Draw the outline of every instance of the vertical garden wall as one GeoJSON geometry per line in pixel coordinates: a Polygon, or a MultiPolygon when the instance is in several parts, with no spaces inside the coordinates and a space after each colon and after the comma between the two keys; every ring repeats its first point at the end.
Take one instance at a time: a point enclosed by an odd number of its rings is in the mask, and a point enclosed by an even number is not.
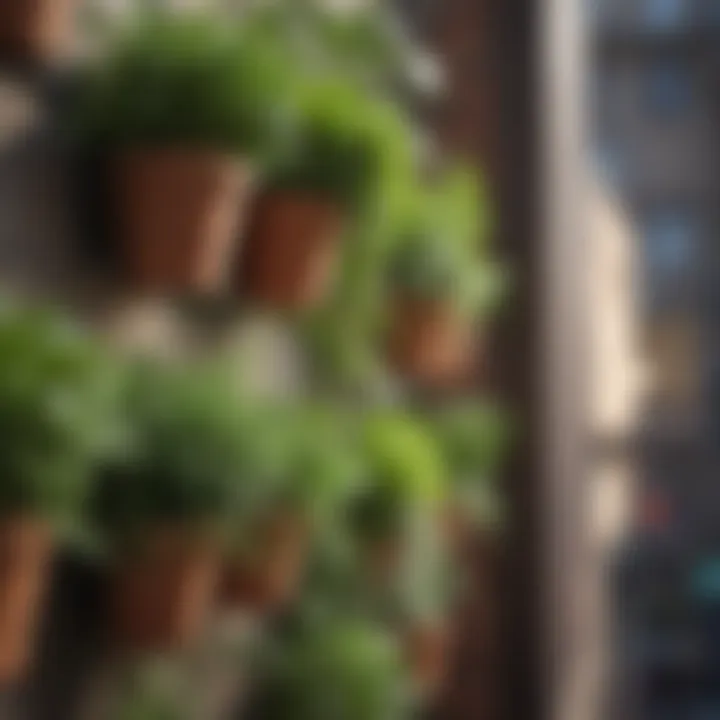
{"type": "Polygon", "coordinates": [[[8,295],[0,314],[0,422],[5,440],[0,472],[0,659],[3,717],[132,720],[251,717],[273,720],[402,720],[432,707],[452,666],[456,641],[453,617],[463,594],[466,550],[478,533],[497,533],[500,502],[493,479],[507,434],[506,421],[477,388],[489,322],[508,287],[488,245],[493,213],[481,178],[462,158],[446,154],[413,110],[438,101],[437,71],[379,7],[338,14],[311,2],[216,4],[198,9],[109,12],[46,0],[25,11],[0,0],[0,272],[8,295]]]}

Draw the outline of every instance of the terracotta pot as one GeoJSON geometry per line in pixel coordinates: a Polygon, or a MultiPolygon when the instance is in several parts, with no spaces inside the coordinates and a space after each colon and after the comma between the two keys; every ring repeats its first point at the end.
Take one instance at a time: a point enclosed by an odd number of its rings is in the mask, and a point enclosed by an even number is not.
{"type": "Polygon", "coordinates": [[[451,656],[451,639],[449,631],[445,627],[430,625],[420,625],[410,628],[406,636],[405,641],[406,661],[410,669],[411,676],[420,692],[427,698],[435,697],[440,693],[449,675],[451,656]]]}
{"type": "Polygon", "coordinates": [[[462,383],[470,376],[474,362],[475,338],[473,323],[457,313],[451,305],[440,300],[400,297],[394,303],[391,331],[389,339],[389,351],[392,363],[404,374],[413,380],[434,385],[462,383]]]}
{"type": "Polygon", "coordinates": [[[225,570],[222,587],[222,599],[227,606],[247,609],[261,613],[272,612],[288,604],[298,591],[305,568],[309,539],[306,525],[296,517],[289,515],[278,515],[259,525],[255,538],[253,550],[242,556],[233,558],[225,570]]]}
{"type": "Polygon", "coordinates": [[[76,4],[76,0],[0,0],[0,48],[14,56],[35,60],[48,60],[62,53],[63,48],[69,39],[76,4]]]}
{"type": "Polygon", "coordinates": [[[442,508],[441,514],[439,519],[440,529],[447,546],[456,557],[463,558],[469,553],[477,536],[476,528],[468,514],[457,502],[450,502],[442,508]]]}
{"type": "Polygon", "coordinates": [[[53,547],[51,527],[42,521],[25,518],[0,521],[0,681],[14,681],[24,674],[32,657],[40,612],[49,581],[53,547]]]}
{"type": "Polygon", "coordinates": [[[273,192],[265,195],[258,204],[251,227],[246,253],[241,271],[244,288],[252,298],[262,304],[285,310],[306,310],[317,306],[325,299],[331,287],[339,256],[340,240],[343,229],[343,213],[335,204],[309,194],[285,192],[273,192]]]}
{"type": "Polygon", "coordinates": [[[208,535],[175,526],[154,530],[144,541],[126,552],[117,571],[113,596],[113,612],[116,632],[120,642],[130,650],[140,652],[161,652],[185,648],[193,643],[202,633],[213,599],[219,573],[219,553],[217,545],[208,535]]]}
{"type": "Polygon", "coordinates": [[[403,543],[398,537],[390,536],[389,537],[377,538],[366,542],[363,553],[365,573],[369,584],[374,587],[384,587],[395,577],[402,561],[403,543]]]}
{"type": "Polygon", "coordinates": [[[252,174],[247,166],[232,157],[210,151],[165,149],[132,152],[122,156],[117,171],[117,215],[120,228],[120,245],[125,267],[131,281],[141,289],[154,292],[213,292],[222,287],[235,257],[238,232],[251,194],[252,174]]]}

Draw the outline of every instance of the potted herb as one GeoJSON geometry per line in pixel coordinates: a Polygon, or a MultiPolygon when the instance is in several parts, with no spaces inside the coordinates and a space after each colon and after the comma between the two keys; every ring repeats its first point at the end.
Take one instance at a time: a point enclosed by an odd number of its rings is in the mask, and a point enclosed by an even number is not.
{"type": "Polygon", "coordinates": [[[440,411],[433,420],[433,425],[446,457],[453,481],[451,496],[445,517],[447,534],[453,546],[459,549],[467,547],[471,538],[479,531],[493,529],[501,521],[501,505],[496,484],[496,476],[509,441],[510,430],[507,418],[499,408],[489,403],[464,402],[440,411]]]}
{"type": "Polygon", "coordinates": [[[402,222],[401,236],[391,262],[392,306],[389,348],[392,363],[411,379],[428,384],[452,383],[467,379],[474,360],[477,323],[498,300],[504,286],[503,274],[488,259],[481,246],[485,211],[475,174],[459,167],[433,186],[419,191],[407,216],[402,222]]]}
{"type": "Polygon", "coordinates": [[[94,462],[110,438],[113,377],[112,366],[80,330],[69,322],[43,310],[4,307],[0,308],[0,425],[3,441],[0,465],[0,680],[11,680],[22,674],[30,661],[38,617],[49,578],[49,568],[58,531],[77,527],[79,513],[85,498],[94,462]]]}
{"type": "Polygon", "coordinates": [[[267,186],[256,208],[241,272],[246,291],[255,301],[284,310],[304,310],[316,307],[326,298],[334,279],[341,247],[340,239],[358,212],[365,211],[373,200],[384,167],[395,154],[409,144],[407,129],[393,109],[369,97],[347,83],[317,82],[303,84],[297,98],[298,117],[291,146],[286,156],[270,170],[267,186]]]}
{"type": "MultiPolygon", "coordinates": [[[[225,597],[229,604],[260,612],[267,612],[282,608],[296,595],[303,577],[309,553],[317,530],[339,510],[358,476],[358,471],[346,418],[329,408],[310,405],[271,408],[255,421],[255,432],[266,439],[265,448],[270,451],[262,465],[256,463],[253,473],[264,481],[260,503],[242,503],[245,515],[251,507],[253,518],[238,524],[238,532],[234,534],[225,579],[225,597]]],[[[254,443],[256,453],[262,441],[254,443]]]]}
{"type": "Polygon", "coordinates": [[[412,717],[413,704],[402,660],[402,653],[391,635],[381,627],[367,621],[330,615],[298,623],[282,634],[276,645],[271,647],[264,665],[259,690],[251,707],[253,717],[261,717],[265,720],[377,720],[402,720],[412,717]]]}
{"type": "Polygon", "coordinates": [[[433,437],[422,424],[409,416],[390,412],[370,414],[363,432],[363,461],[367,484],[357,495],[351,507],[351,523],[358,538],[371,582],[385,583],[395,573],[407,548],[412,545],[413,528],[420,518],[437,515],[444,502],[447,478],[442,455],[433,437]]]}
{"type": "Polygon", "coordinates": [[[286,72],[270,46],[218,17],[155,12],[143,14],[117,37],[110,53],[85,75],[78,95],[76,124],[85,147],[99,147],[112,156],[116,215],[122,259],[130,280],[143,289],[154,292],[213,291],[223,284],[236,250],[235,245],[257,172],[277,145],[285,116],[284,92],[286,72]]]}
{"type": "Polygon", "coordinates": [[[45,61],[53,58],[60,53],[70,33],[77,0],[0,0],[0,49],[13,57],[34,61],[45,61]]]}
{"type": "Polygon", "coordinates": [[[433,515],[429,514],[417,520],[410,547],[390,589],[390,616],[401,637],[405,661],[416,692],[425,700],[433,700],[442,689],[448,676],[454,647],[453,618],[453,605],[459,589],[459,568],[450,554],[441,528],[433,515]]]}
{"type": "Polygon", "coordinates": [[[143,663],[132,667],[127,674],[122,675],[111,716],[112,720],[190,720],[197,712],[195,700],[197,689],[188,687],[186,680],[174,667],[152,659],[148,664],[143,663]]]}
{"type": "Polygon", "coordinates": [[[95,501],[96,515],[110,542],[116,561],[115,585],[112,600],[115,629],[120,640],[133,651],[165,651],[191,644],[202,630],[218,581],[222,539],[228,511],[242,478],[246,412],[222,373],[208,372],[200,368],[172,368],[143,363],[134,368],[127,389],[125,408],[129,431],[123,452],[109,459],[95,501]]]}

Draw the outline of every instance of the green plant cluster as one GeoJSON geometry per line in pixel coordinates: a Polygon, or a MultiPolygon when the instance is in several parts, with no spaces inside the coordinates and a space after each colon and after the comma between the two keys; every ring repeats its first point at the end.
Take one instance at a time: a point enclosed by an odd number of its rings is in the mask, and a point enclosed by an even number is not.
{"type": "Polygon", "coordinates": [[[279,403],[246,396],[227,367],[217,362],[179,365],[111,356],[83,331],[54,313],[8,305],[0,310],[0,424],[4,443],[0,470],[0,509],[6,516],[57,517],[94,528],[111,547],[168,524],[199,525],[215,529],[231,548],[258,516],[270,510],[289,510],[306,518],[313,536],[305,599],[298,607],[322,607],[340,622],[317,634],[295,637],[273,681],[282,685],[274,700],[287,697],[308,718],[324,717],[309,686],[320,671],[335,674],[338,690],[327,711],[333,718],[397,717],[398,676],[387,647],[373,635],[372,624],[434,615],[446,608],[448,579],[441,569],[449,563],[434,540],[439,516],[454,494],[453,471],[488,470],[493,466],[501,419],[470,411],[430,419],[392,408],[350,409],[343,403],[279,403]],[[381,593],[371,591],[363,573],[363,562],[378,540],[396,543],[399,556],[394,580],[381,593]],[[474,431],[489,434],[483,450],[472,445],[474,431]]]}
{"type": "Polygon", "coordinates": [[[418,183],[414,192],[410,194],[406,210],[397,223],[397,243],[390,266],[391,282],[395,289],[414,297],[448,300],[461,312],[473,315],[496,308],[506,291],[507,279],[500,266],[492,261],[488,245],[491,224],[486,193],[476,172],[468,166],[459,165],[444,170],[439,178],[418,183]]]}
{"type": "Polygon", "coordinates": [[[408,679],[404,672],[400,647],[381,627],[362,619],[328,615],[307,615],[284,631],[269,652],[265,653],[264,671],[254,709],[258,716],[270,720],[281,720],[291,717],[300,720],[399,720],[412,717],[413,704],[408,679]]]}
{"type": "Polygon", "coordinates": [[[115,442],[117,430],[113,422],[113,405],[118,389],[118,372],[111,359],[90,341],[76,325],[42,309],[18,307],[8,302],[0,307],[0,432],[2,447],[0,454],[0,513],[5,516],[32,513],[45,517],[63,519],[81,510],[96,462],[115,442]]]}
{"type": "MultiPolygon", "coordinates": [[[[16,311],[0,318],[0,424],[7,446],[0,477],[0,508],[8,513],[57,512],[70,496],[78,524],[89,524],[110,546],[167,523],[197,524],[214,528],[231,549],[242,544],[255,519],[276,510],[300,514],[312,529],[311,558],[295,626],[282,633],[265,669],[262,717],[272,720],[398,720],[410,713],[409,693],[396,643],[383,624],[445,613],[455,581],[439,521],[448,505],[488,508],[506,432],[503,416],[473,404],[437,414],[296,401],[292,403],[264,402],[241,393],[228,367],[111,360],[84,336],[66,340],[59,320],[16,311]],[[379,590],[370,588],[364,568],[377,548],[399,553],[389,584],[379,590]]],[[[144,10],[110,39],[108,51],[82,73],[73,127],[80,142],[109,153],[175,147],[223,152],[253,161],[263,189],[308,193],[341,205],[352,218],[342,280],[319,333],[347,365],[372,358],[387,282],[394,292],[450,302],[457,311],[474,317],[496,306],[506,289],[506,275],[491,261],[489,202],[476,172],[459,165],[425,180],[425,140],[400,106],[385,97],[402,62],[396,45],[381,33],[372,12],[341,19],[324,14],[307,1],[290,0],[239,13],[237,18],[144,10]]],[[[166,710],[151,698],[127,716],[161,718],[166,710]]],[[[485,524],[490,513],[472,511],[471,522],[485,524]]]]}
{"type": "Polygon", "coordinates": [[[284,99],[288,94],[290,77],[273,46],[258,42],[236,25],[209,15],[178,16],[156,11],[142,13],[112,38],[108,53],[84,70],[73,123],[81,141],[119,149],[177,146],[203,148],[244,154],[258,161],[266,159],[287,131],[290,109],[284,99]]]}
{"type": "Polygon", "coordinates": [[[264,184],[321,193],[355,210],[369,202],[380,184],[384,168],[394,163],[408,145],[406,121],[400,112],[345,77],[314,71],[291,48],[271,18],[239,21],[209,13],[178,14],[156,10],[141,12],[127,25],[108,39],[109,50],[84,70],[80,79],[72,126],[80,143],[113,151],[170,147],[205,149],[238,154],[253,161],[264,184]]]}

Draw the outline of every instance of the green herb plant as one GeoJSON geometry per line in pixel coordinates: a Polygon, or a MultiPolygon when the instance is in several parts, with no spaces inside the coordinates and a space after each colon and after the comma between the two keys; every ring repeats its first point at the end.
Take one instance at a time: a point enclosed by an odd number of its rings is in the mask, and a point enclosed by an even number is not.
{"type": "Polygon", "coordinates": [[[267,720],[377,720],[404,720],[412,716],[412,705],[408,682],[403,667],[401,653],[393,637],[381,627],[362,619],[328,615],[296,623],[291,631],[283,633],[266,659],[264,679],[257,703],[257,716],[267,720]]]}
{"type": "Polygon", "coordinates": [[[131,148],[182,147],[207,149],[241,154],[262,164],[277,152],[285,136],[290,110],[287,101],[290,73],[267,38],[255,37],[236,23],[218,15],[164,11],[139,12],[109,40],[109,51],[90,66],[81,79],[73,121],[74,130],[85,144],[113,149],[131,148]]]}
{"type": "Polygon", "coordinates": [[[161,523],[184,523],[207,524],[223,530],[233,509],[239,505],[251,506],[259,493],[254,474],[247,472],[251,422],[247,409],[224,372],[199,366],[171,367],[142,360],[137,363],[129,374],[123,405],[127,436],[121,450],[108,457],[95,501],[95,511],[102,526],[113,537],[121,540],[161,523]]]}
{"type": "Polygon", "coordinates": [[[363,430],[364,466],[368,483],[359,494],[352,513],[355,527],[363,538],[387,538],[403,534],[419,514],[434,514],[443,503],[447,488],[447,475],[441,450],[432,434],[419,422],[406,414],[391,412],[370,413],[363,430]]]}
{"type": "MultiPolygon", "coordinates": [[[[418,73],[418,68],[426,70],[430,61],[426,52],[422,53],[393,9],[384,3],[366,3],[350,9],[333,8],[319,0],[280,0],[251,2],[244,0],[241,4],[243,21],[253,25],[256,30],[262,29],[271,38],[281,38],[289,62],[298,64],[308,72],[341,75],[346,81],[374,92],[400,89],[418,94],[432,93],[437,87],[437,73],[418,73]]],[[[429,69],[435,70],[435,63],[429,69]]]]}
{"type": "Polygon", "coordinates": [[[0,307],[0,434],[2,445],[0,456],[0,512],[4,515],[38,515],[63,523],[77,520],[89,489],[96,463],[115,440],[114,405],[120,374],[119,368],[76,324],[49,311],[7,304],[0,307]]]}
{"type": "Polygon", "coordinates": [[[291,130],[287,153],[270,171],[269,183],[272,187],[314,193],[334,201],[351,212],[363,211],[375,199],[386,167],[408,155],[411,136],[405,120],[393,105],[334,78],[309,78],[298,82],[294,93],[295,119],[291,130]]]}
{"type": "Polygon", "coordinates": [[[442,446],[451,472],[456,505],[479,526],[495,526],[501,521],[502,513],[501,494],[497,486],[497,475],[511,438],[511,427],[505,413],[497,406],[488,402],[472,402],[468,401],[441,410],[432,420],[434,431],[442,446]]]}
{"type": "Polygon", "coordinates": [[[488,251],[489,217],[488,203],[477,176],[470,168],[459,165],[447,171],[433,182],[419,185],[408,203],[405,216],[399,220],[397,230],[398,240],[390,265],[390,280],[394,290],[411,297],[449,302],[457,312],[475,317],[496,307],[506,290],[507,279],[498,265],[492,262],[488,251]]]}
{"type": "Polygon", "coordinates": [[[237,502],[237,517],[247,519],[236,524],[231,541],[237,551],[253,551],[257,540],[254,533],[266,530],[264,521],[274,522],[281,518],[313,545],[316,538],[334,524],[360,482],[361,469],[352,432],[352,423],[348,414],[336,407],[303,401],[291,403],[272,403],[256,410],[252,426],[253,441],[249,471],[253,473],[260,490],[253,503],[237,502]]]}

